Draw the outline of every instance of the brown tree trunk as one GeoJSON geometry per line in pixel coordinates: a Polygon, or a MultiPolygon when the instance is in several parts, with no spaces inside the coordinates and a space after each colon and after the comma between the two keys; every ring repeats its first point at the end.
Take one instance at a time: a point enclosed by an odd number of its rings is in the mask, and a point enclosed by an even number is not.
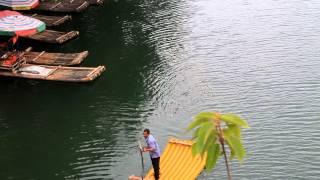
{"type": "Polygon", "coordinates": [[[231,173],[228,161],[227,155],[225,149],[223,134],[222,132],[220,123],[218,123],[217,131],[219,134],[219,140],[222,147],[223,152],[225,161],[226,168],[228,177],[228,180],[232,180],[231,173]]]}
{"type": "Polygon", "coordinates": [[[225,161],[226,168],[228,177],[228,180],[232,180],[230,169],[229,165],[228,160],[225,149],[224,142],[221,142],[222,147],[225,161]]]}

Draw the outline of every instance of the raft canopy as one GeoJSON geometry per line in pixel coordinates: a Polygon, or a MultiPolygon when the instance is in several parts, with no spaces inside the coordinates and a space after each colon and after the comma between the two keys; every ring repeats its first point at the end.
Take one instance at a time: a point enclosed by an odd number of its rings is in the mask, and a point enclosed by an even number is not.
{"type": "MultiPolygon", "coordinates": [[[[182,140],[171,138],[168,143],[161,157],[160,162],[160,179],[164,180],[167,179],[175,179],[192,180],[196,179],[205,167],[205,158],[201,158],[201,155],[192,156],[192,148],[193,141],[187,140],[182,140]]],[[[152,167],[147,174],[144,179],[153,180],[154,178],[153,174],[155,174],[152,167]]]]}
{"type": "Polygon", "coordinates": [[[3,6],[8,7],[13,10],[30,10],[38,6],[39,4],[39,0],[1,0],[0,2],[0,6],[3,6]]]}
{"type": "Polygon", "coordinates": [[[29,36],[43,31],[46,29],[46,25],[42,21],[29,17],[25,16],[15,11],[4,10],[6,11],[0,11],[0,35],[3,36],[29,36]]]}

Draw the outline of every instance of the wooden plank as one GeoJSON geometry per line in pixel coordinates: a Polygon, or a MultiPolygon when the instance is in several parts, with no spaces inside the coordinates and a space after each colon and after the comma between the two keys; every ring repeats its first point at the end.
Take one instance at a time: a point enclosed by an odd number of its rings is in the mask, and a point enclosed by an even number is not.
{"type": "Polygon", "coordinates": [[[25,38],[34,40],[47,43],[56,44],[62,44],[66,42],[79,36],[79,32],[77,31],[62,32],[58,31],[50,30],[45,30],[45,31],[26,37],[25,38]]]}
{"type": "Polygon", "coordinates": [[[77,13],[81,12],[85,10],[89,7],[90,4],[85,0],[62,0],[58,2],[52,1],[45,1],[40,3],[40,5],[34,10],[45,11],[57,12],[72,13],[77,13]]]}
{"type": "Polygon", "coordinates": [[[73,18],[69,15],[61,16],[50,16],[35,14],[23,14],[27,16],[32,17],[39,20],[44,22],[45,23],[47,27],[58,26],[63,24],[66,23],[66,22],[71,20],[73,18]]]}
{"type": "MultiPolygon", "coordinates": [[[[34,57],[35,58],[30,58],[30,60],[28,61],[33,62],[35,63],[40,61],[37,60],[46,52],[44,51],[41,52],[34,57]]],[[[29,53],[30,53],[30,52],[29,51],[29,53]]]]}

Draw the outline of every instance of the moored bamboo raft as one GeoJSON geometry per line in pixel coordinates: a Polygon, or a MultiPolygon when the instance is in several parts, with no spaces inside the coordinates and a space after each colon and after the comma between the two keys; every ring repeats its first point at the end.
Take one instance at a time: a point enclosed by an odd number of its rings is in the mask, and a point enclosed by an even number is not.
{"type": "Polygon", "coordinates": [[[54,26],[58,26],[65,23],[66,22],[71,20],[73,18],[69,15],[61,16],[50,16],[35,14],[23,14],[25,15],[39,20],[45,23],[46,25],[46,26],[50,27],[54,26]]]}
{"type": "Polygon", "coordinates": [[[45,11],[57,12],[74,13],[81,12],[88,8],[89,7],[89,3],[87,1],[83,0],[62,0],[58,1],[44,1],[40,3],[40,5],[34,10],[45,11]]]}
{"type": "MultiPolygon", "coordinates": [[[[30,47],[25,50],[21,52],[12,52],[8,51],[4,48],[0,48],[0,54],[4,57],[8,57],[15,56],[20,59],[23,59],[25,63],[43,65],[62,66],[71,66],[80,65],[88,55],[90,53],[87,51],[83,51],[79,53],[51,53],[44,51],[40,52],[36,52],[32,51],[32,47],[30,47]]],[[[1,68],[1,60],[0,58],[0,70],[1,68]]]]}
{"type": "Polygon", "coordinates": [[[77,31],[62,32],[58,31],[50,30],[44,30],[46,31],[29,36],[25,37],[25,38],[34,40],[38,41],[43,42],[54,44],[62,44],[66,42],[79,36],[79,32],[77,31]]]}
{"type": "Polygon", "coordinates": [[[70,67],[52,66],[36,65],[28,64],[24,64],[19,68],[17,72],[8,71],[2,70],[4,71],[0,71],[0,76],[19,78],[23,78],[41,80],[55,81],[72,82],[89,82],[94,80],[98,77],[105,71],[105,67],[104,66],[92,67],[70,67]]]}
{"type": "Polygon", "coordinates": [[[26,60],[27,63],[34,64],[50,65],[59,66],[59,65],[66,66],[72,66],[81,64],[88,55],[88,51],[84,51],[79,53],[49,53],[44,51],[40,52],[35,52],[29,51],[31,52],[26,51],[23,56],[26,60]]]}
{"type": "Polygon", "coordinates": [[[85,1],[89,2],[90,5],[103,5],[104,4],[104,0],[87,0],[85,1]]]}

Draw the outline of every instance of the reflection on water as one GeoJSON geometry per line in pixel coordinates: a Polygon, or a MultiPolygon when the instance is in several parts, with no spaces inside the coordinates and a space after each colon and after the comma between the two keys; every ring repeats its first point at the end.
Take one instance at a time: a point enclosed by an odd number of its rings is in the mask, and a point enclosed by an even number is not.
{"type": "MultiPolygon", "coordinates": [[[[135,146],[143,128],[149,127],[158,139],[163,149],[169,136],[188,137],[183,130],[193,115],[204,110],[213,110],[238,113],[247,119],[252,128],[244,132],[248,158],[241,166],[237,163],[232,164],[234,179],[317,179],[320,158],[318,142],[320,141],[318,120],[320,116],[320,72],[319,33],[320,2],[313,0],[308,1],[296,0],[286,2],[269,0],[236,0],[214,1],[206,0],[144,1],[112,1],[102,8],[93,8],[81,15],[77,15],[67,29],[79,29],[82,34],[80,38],[59,48],[49,47],[53,51],[77,51],[88,49],[91,53],[85,65],[107,64],[108,71],[94,83],[87,85],[74,85],[10,79],[1,79],[0,124],[0,179],[125,179],[131,174],[139,174],[141,170],[139,159],[135,146]]],[[[202,174],[201,179],[226,179],[223,164],[220,162],[213,174],[202,174]]],[[[146,156],[147,166],[151,164],[146,156]]]]}

